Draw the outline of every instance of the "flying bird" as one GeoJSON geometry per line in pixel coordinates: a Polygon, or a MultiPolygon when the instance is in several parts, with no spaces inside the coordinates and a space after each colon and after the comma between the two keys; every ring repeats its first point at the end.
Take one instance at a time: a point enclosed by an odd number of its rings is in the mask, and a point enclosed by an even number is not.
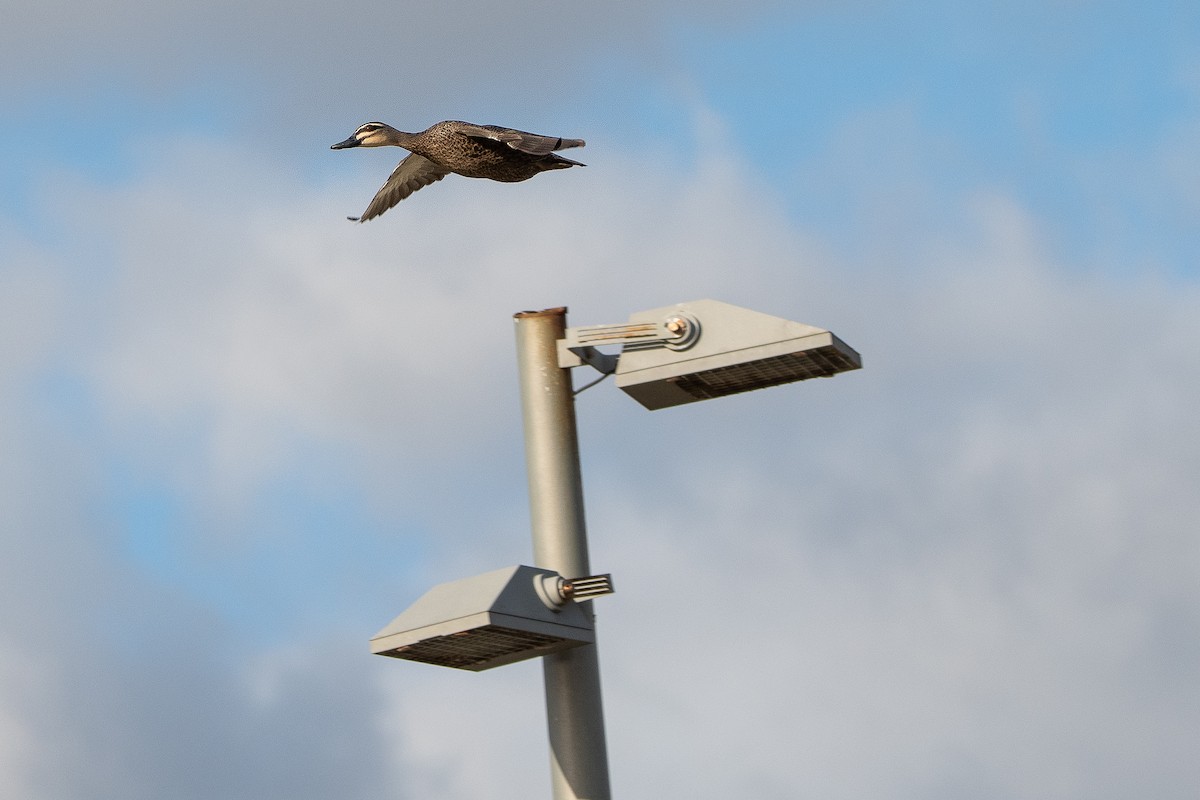
{"type": "Polygon", "coordinates": [[[517,182],[527,180],[540,172],[586,165],[554,154],[557,150],[585,146],[584,140],[540,135],[492,125],[480,125],[459,121],[442,121],[419,133],[407,133],[380,122],[368,122],[357,128],[349,138],[330,147],[334,150],[355,147],[399,146],[410,151],[379,190],[360,217],[348,217],[353,221],[365,222],[380,215],[416,191],[452,173],[474,178],[483,178],[504,182],[517,182]]]}

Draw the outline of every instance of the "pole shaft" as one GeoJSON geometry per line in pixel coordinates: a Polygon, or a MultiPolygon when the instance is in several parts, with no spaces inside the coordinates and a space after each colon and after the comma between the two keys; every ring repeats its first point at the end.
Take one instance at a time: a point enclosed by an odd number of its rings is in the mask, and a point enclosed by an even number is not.
{"type": "MultiPolygon", "coordinates": [[[[570,370],[558,367],[557,341],[563,337],[566,326],[566,308],[556,308],[538,312],[523,312],[515,315],[516,331],[535,564],[572,578],[590,574],[586,535],[579,450],[570,370]]],[[[543,657],[553,796],[554,800],[611,800],[610,793],[597,646],[589,644],[543,657]]],[[[591,617],[591,601],[580,604],[591,617]]]]}

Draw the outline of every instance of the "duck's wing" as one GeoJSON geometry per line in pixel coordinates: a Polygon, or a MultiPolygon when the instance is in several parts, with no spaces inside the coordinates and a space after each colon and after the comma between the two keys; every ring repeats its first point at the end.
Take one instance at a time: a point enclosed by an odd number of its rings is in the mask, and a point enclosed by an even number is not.
{"type": "Polygon", "coordinates": [[[532,155],[545,155],[557,150],[585,146],[585,141],[580,139],[568,139],[537,134],[491,125],[483,126],[463,123],[458,131],[467,137],[489,139],[500,142],[518,151],[532,155]]]}
{"type": "Polygon", "coordinates": [[[382,187],[378,191],[361,217],[349,219],[365,222],[382,214],[416,191],[445,177],[451,171],[417,154],[411,154],[402,160],[382,187]]]}

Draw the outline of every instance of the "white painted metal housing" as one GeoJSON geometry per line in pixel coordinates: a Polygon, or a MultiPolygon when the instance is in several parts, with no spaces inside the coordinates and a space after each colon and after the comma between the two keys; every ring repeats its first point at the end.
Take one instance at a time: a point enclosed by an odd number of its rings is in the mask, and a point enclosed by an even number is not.
{"type": "Polygon", "coordinates": [[[624,343],[615,371],[617,386],[650,410],[658,409],[818,377],[829,377],[840,372],[858,369],[863,365],[859,354],[830,331],[713,300],[699,300],[631,314],[629,323],[657,323],[667,319],[691,319],[699,326],[699,332],[686,347],[671,346],[669,342],[624,343]]]}
{"type": "Polygon", "coordinates": [[[477,672],[595,642],[592,620],[574,601],[557,600],[545,588],[562,582],[556,571],[526,566],[512,566],[470,578],[436,585],[371,639],[372,653],[477,672]]]}

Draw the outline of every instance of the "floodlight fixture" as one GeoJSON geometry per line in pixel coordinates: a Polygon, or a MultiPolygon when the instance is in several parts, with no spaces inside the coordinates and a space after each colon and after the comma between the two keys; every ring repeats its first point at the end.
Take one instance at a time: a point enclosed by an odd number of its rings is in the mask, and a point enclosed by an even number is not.
{"type": "Polygon", "coordinates": [[[435,586],[372,638],[372,653],[396,658],[473,671],[480,671],[595,642],[591,618],[583,612],[577,601],[612,592],[612,583],[609,575],[589,576],[568,581],[552,570],[519,565],[435,586]]]}
{"type": "Polygon", "coordinates": [[[647,408],[653,410],[859,369],[862,365],[860,354],[828,330],[791,321],[714,300],[701,300],[634,313],[626,324],[569,328],[559,346],[559,363],[563,368],[588,364],[604,373],[615,373],[617,386],[647,408]],[[601,352],[598,346],[621,344],[619,356],[601,352]]]}

